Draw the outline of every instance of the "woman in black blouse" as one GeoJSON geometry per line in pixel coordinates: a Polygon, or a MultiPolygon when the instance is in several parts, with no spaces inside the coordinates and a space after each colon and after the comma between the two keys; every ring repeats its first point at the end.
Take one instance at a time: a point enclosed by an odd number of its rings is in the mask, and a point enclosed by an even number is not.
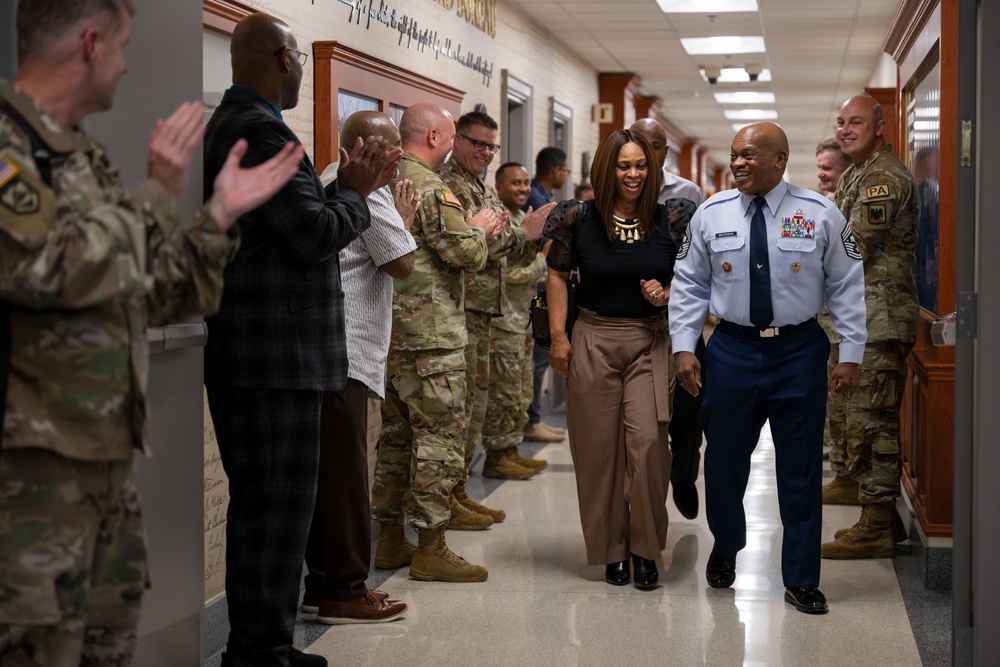
{"type": "Polygon", "coordinates": [[[567,419],[588,563],[606,565],[606,582],[621,586],[630,582],[629,555],[633,563],[636,588],[654,589],[658,578],[656,562],[665,546],[668,519],[665,506],[671,459],[667,436],[675,377],[665,310],[677,243],[696,207],[688,200],[676,199],[656,204],[662,175],[648,141],[636,131],[617,130],[604,139],[596,151],[591,174],[596,198],[590,202],[564,202],[548,219],[544,235],[554,241],[548,255],[547,297],[551,335],[550,366],[567,377],[567,419]],[[566,333],[568,281],[574,266],[580,273],[577,302],[580,314],[572,330],[572,343],[566,333]]]}

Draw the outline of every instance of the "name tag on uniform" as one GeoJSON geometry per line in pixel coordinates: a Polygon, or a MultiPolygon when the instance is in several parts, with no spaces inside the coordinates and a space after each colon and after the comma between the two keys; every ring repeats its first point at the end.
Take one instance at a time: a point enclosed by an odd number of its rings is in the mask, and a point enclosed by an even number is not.
{"type": "Polygon", "coordinates": [[[737,235],[737,231],[730,231],[726,232],[722,232],[716,233],[715,237],[717,238],[732,237],[737,235]]]}

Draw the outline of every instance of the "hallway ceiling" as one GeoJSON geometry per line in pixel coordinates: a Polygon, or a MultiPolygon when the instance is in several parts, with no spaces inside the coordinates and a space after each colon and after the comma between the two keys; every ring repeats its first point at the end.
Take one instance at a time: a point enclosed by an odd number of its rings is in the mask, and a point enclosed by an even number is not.
{"type": "Polygon", "coordinates": [[[846,98],[864,91],[880,63],[883,42],[901,0],[758,0],[759,11],[709,15],[697,13],[664,13],[655,0],[511,0],[600,72],[632,72],[641,78],[640,94],[661,97],[661,112],[685,137],[699,140],[715,162],[727,170],[734,123],[748,122],[726,119],[725,109],[772,109],[789,138],[791,150],[787,178],[802,187],[816,188],[815,145],[833,135],[838,108],[846,98]],[[766,53],[722,55],[689,55],[681,45],[681,38],[718,36],[723,35],[764,36],[766,53]],[[700,73],[701,66],[738,67],[756,63],[770,69],[772,81],[709,84],[700,73]],[[713,93],[738,91],[773,92],[776,101],[769,104],[719,104],[713,93]]]}

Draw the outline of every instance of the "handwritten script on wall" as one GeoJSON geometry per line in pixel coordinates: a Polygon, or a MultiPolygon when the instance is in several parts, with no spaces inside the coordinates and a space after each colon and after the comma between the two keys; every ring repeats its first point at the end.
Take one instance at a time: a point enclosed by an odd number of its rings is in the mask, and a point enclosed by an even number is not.
{"type": "Polygon", "coordinates": [[[226,521],[229,498],[228,487],[228,479],[223,469],[212,421],[210,416],[206,395],[204,403],[204,429],[205,437],[204,460],[204,528],[205,558],[205,592],[206,600],[210,600],[223,592],[225,583],[226,535],[226,521]]]}
{"type": "MultiPolygon", "coordinates": [[[[454,43],[450,37],[439,36],[438,31],[430,28],[421,28],[417,20],[393,8],[383,0],[372,0],[337,0],[351,8],[348,21],[362,26],[362,20],[367,30],[380,26],[399,33],[398,45],[403,46],[405,40],[406,49],[413,48],[419,52],[432,52],[437,60],[441,56],[482,74],[484,85],[488,87],[492,78],[494,63],[470,50],[464,50],[461,43],[454,43]]],[[[496,11],[495,0],[432,0],[437,4],[450,8],[457,3],[459,15],[465,17],[466,21],[494,37],[496,26],[496,11]]]]}

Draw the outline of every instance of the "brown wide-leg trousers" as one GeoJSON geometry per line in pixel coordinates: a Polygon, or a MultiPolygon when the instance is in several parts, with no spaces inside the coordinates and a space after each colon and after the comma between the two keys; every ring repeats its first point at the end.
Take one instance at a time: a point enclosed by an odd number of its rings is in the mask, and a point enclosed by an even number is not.
{"type": "Polygon", "coordinates": [[[607,564],[628,559],[631,554],[652,560],[658,559],[665,546],[668,519],[665,505],[671,466],[668,432],[675,375],[667,324],[663,315],[647,319],[604,318],[582,309],[572,334],[572,352],[567,389],[567,415],[570,447],[575,469],[580,510],[589,565],[607,564]]]}

